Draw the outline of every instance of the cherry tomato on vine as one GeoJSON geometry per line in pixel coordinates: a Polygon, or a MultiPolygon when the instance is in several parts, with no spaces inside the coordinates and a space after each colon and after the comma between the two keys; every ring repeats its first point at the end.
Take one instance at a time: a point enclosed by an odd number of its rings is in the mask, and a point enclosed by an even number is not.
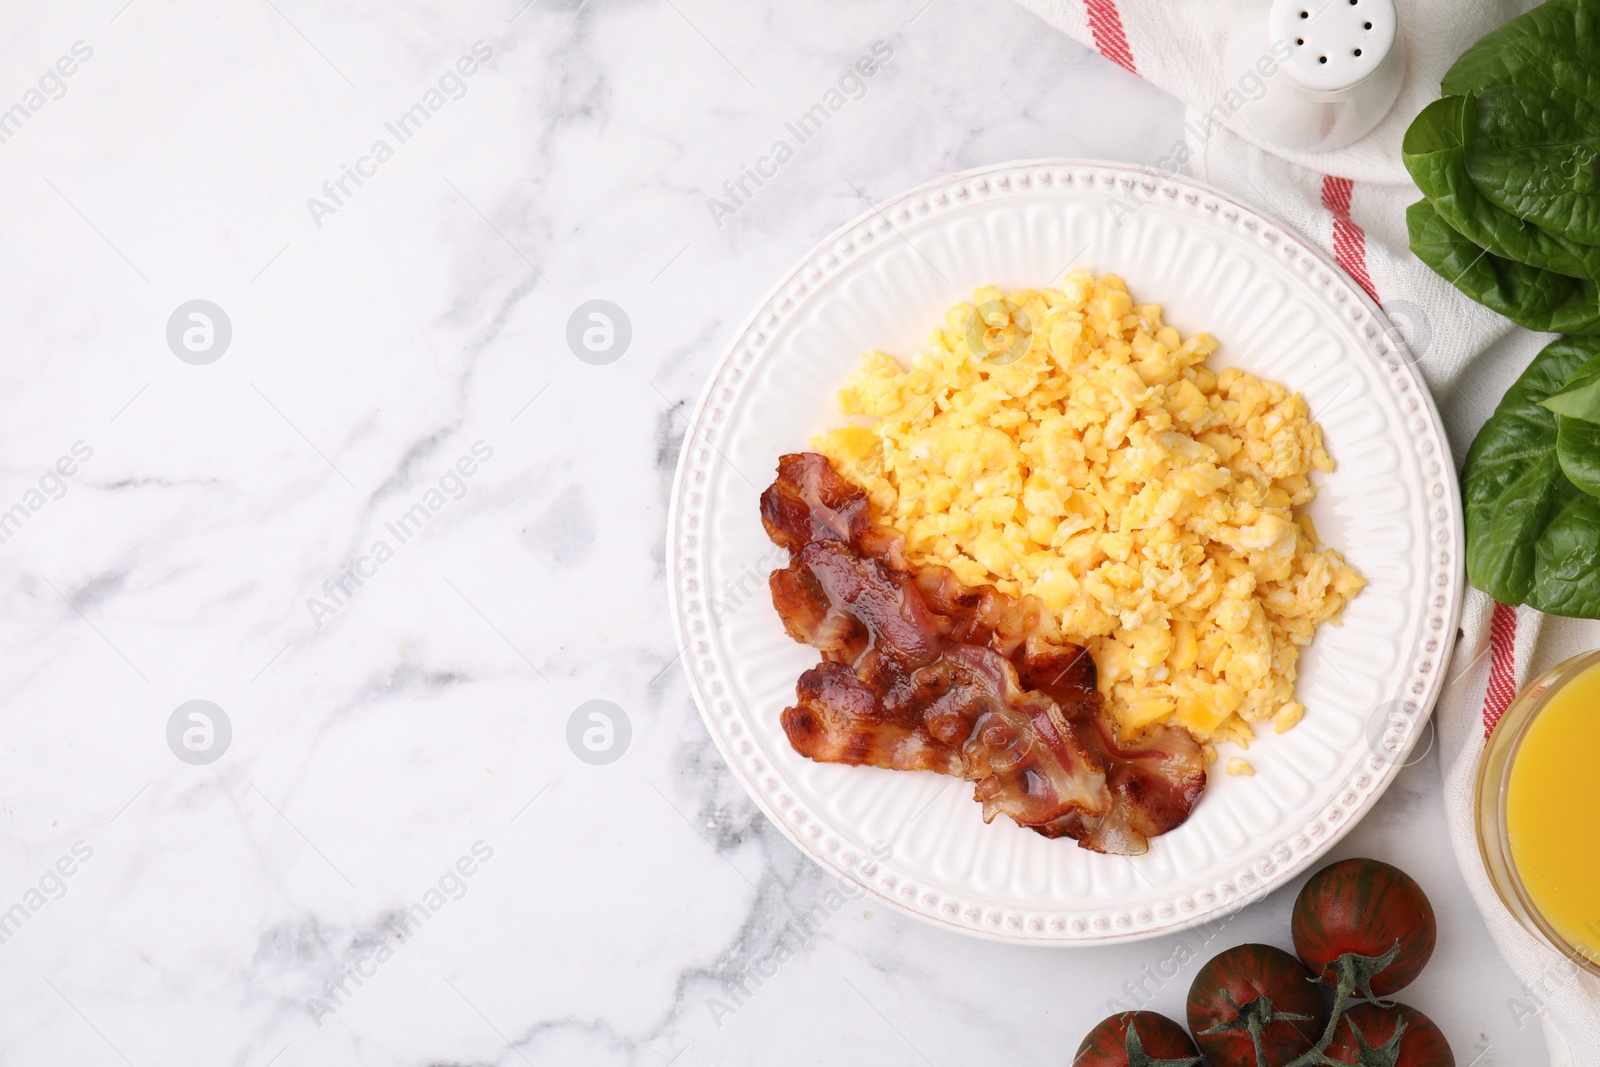
{"type": "Polygon", "coordinates": [[[1268,945],[1248,944],[1226,950],[1202,966],[1191,986],[1187,1002],[1187,1021],[1200,1049],[1213,1064],[1243,1067],[1280,1067],[1311,1048],[1322,1035],[1329,1015],[1312,974],[1291,954],[1268,945]]]}
{"type": "Polygon", "coordinates": [[[1292,937],[1298,955],[1310,970],[1331,984],[1346,983],[1347,991],[1379,999],[1405,987],[1417,977],[1431,956],[1436,942],[1436,923],[1431,905],[1418,883],[1394,866],[1371,859],[1346,859],[1317,871],[1301,890],[1292,910],[1292,937]]]}
{"type": "Polygon", "coordinates": [[[1094,1027],[1082,1042],[1072,1063],[1072,1067],[1192,1067],[1199,1062],[1195,1045],[1181,1025],[1163,1015],[1147,1011],[1133,1011],[1110,1016],[1094,1027]]]}
{"type": "Polygon", "coordinates": [[[1367,1002],[1353,1006],[1342,1015],[1326,1054],[1331,1061],[1350,1064],[1381,1064],[1387,1067],[1456,1067],[1453,1053],[1439,1028],[1424,1014],[1403,1004],[1383,1005],[1367,1002]]]}

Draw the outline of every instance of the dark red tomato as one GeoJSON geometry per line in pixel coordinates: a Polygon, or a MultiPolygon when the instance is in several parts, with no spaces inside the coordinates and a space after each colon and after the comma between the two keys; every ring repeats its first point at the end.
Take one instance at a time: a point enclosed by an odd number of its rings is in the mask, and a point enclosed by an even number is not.
{"type": "Polygon", "coordinates": [[[1183,1027],[1165,1016],[1150,1011],[1134,1011],[1110,1016],[1097,1025],[1082,1041],[1071,1067],[1161,1067],[1168,1064],[1194,1064],[1198,1062],[1198,1051],[1183,1027]]]}
{"type": "Polygon", "coordinates": [[[1456,1067],[1453,1053],[1439,1028],[1424,1014],[1405,1005],[1396,1003],[1386,1007],[1368,1002],[1355,1005],[1342,1016],[1326,1054],[1332,1061],[1349,1064],[1386,1063],[1394,1067],[1456,1067]],[[1373,1058],[1371,1050],[1382,1050],[1388,1054],[1373,1058]],[[1401,1033],[1395,1042],[1397,1028],[1401,1033]]]}
{"type": "Polygon", "coordinates": [[[1269,945],[1248,944],[1225,950],[1202,967],[1191,986],[1187,1001],[1187,1022],[1200,1049],[1212,1063],[1229,1067],[1279,1067],[1311,1048],[1322,1035],[1329,1015],[1311,973],[1292,955],[1269,945]],[[1260,1024],[1265,1060],[1259,1063],[1249,1026],[1252,1020],[1260,1024]]]}
{"type": "Polygon", "coordinates": [[[1370,997],[1385,997],[1409,985],[1423,969],[1436,945],[1436,923],[1430,902],[1416,881],[1394,866],[1371,859],[1350,859],[1337,862],[1314,874],[1300,892],[1292,912],[1292,938],[1301,961],[1332,985],[1339,981],[1338,969],[1354,971],[1354,991],[1370,997]],[[1399,951],[1393,961],[1382,967],[1376,962],[1399,944],[1399,951]],[[1337,968],[1333,965],[1345,954],[1353,958],[1337,968]]]}

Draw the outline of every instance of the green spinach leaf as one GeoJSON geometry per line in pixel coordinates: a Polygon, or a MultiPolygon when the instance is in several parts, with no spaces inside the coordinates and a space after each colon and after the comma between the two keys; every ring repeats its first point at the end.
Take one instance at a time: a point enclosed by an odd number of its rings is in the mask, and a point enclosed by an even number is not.
{"type": "Polygon", "coordinates": [[[1408,129],[1403,144],[1403,161],[1418,186],[1448,224],[1472,242],[1498,256],[1579,279],[1600,279],[1600,247],[1585,245],[1547,231],[1504,210],[1483,197],[1467,172],[1464,133],[1472,126],[1476,103],[1472,96],[1448,96],[1427,106],[1408,129]]]}
{"type": "Polygon", "coordinates": [[[1471,583],[1506,604],[1527,604],[1547,613],[1592,618],[1600,617],[1600,499],[1581,491],[1563,473],[1557,453],[1557,416],[1540,405],[1593,361],[1600,367],[1600,339],[1563,338],[1544,348],[1509,390],[1469,450],[1463,475],[1467,530],[1467,570],[1471,583]]]}
{"type": "Polygon", "coordinates": [[[1590,100],[1600,101],[1600,13],[1590,0],[1550,0],[1496,28],[1458,58],[1443,78],[1442,89],[1446,95],[1468,95],[1494,85],[1521,85],[1534,88],[1560,83],[1590,100]]]}
{"type": "Polygon", "coordinates": [[[1542,402],[1542,406],[1563,417],[1596,423],[1600,423],[1600,367],[1586,368],[1558,392],[1542,402]]]}
{"type": "Polygon", "coordinates": [[[1536,87],[1490,86],[1476,93],[1471,127],[1464,131],[1466,170],[1486,200],[1509,213],[1583,244],[1600,244],[1600,107],[1554,83],[1536,87]]]}
{"type": "Polygon", "coordinates": [[[1449,225],[1429,201],[1422,200],[1407,209],[1407,223],[1412,251],[1428,266],[1469,297],[1525,327],[1539,331],[1589,335],[1600,334],[1600,287],[1594,282],[1571,278],[1488,253],[1449,225]]]}
{"type": "Polygon", "coordinates": [[[1600,497],[1600,425],[1579,419],[1557,416],[1557,456],[1562,472],[1573,485],[1592,497],[1600,497]]]}

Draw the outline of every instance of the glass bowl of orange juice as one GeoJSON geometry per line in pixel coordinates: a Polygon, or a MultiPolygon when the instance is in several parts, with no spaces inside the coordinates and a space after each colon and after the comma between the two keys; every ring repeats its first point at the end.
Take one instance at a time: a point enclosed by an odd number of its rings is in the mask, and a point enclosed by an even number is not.
{"type": "Polygon", "coordinates": [[[1487,742],[1476,786],[1478,846],[1490,879],[1505,906],[1529,932],[1546,941],[1587,970],[1600,976],[1600,849],[1574,832],[1575,826],[1589,824],[1600,809],[1600,775],[1594,763],[1600,748],[1600,650],[1569,659],[1529,683],[1512,701],[1487,742]]]}

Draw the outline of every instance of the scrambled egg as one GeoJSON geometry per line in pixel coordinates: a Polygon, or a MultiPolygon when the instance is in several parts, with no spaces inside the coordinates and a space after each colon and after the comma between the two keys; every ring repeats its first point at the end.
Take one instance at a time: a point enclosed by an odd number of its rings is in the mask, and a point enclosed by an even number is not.
{"type": "Polygon", "coordinates": [[[877,420],[829,431],[811,444],[868,493],[877,519],[905,533],[911,563],[945,565],[967,584],[991,584],[1010,595],[1037,595],[1058,615],[1063,631],[1090,649],[1097,666],[1100,687],[1126,735],[1161,720],[1182,725],[1202,741],[1248,743],[1259,721],[1287,731],[1305,712],[1293,696],[1299,649],[1366,584],[1334,550],[1320,549],[1310,518],[1293,510],[1315,497],[1310,473],[1334,468],[1302,396],[1236,369],[1210,370],[1204,364],[1217,342],[1204,333],[1183,341],[1155,305],[1135,305],[1121,277],[1074,271],[1058,289],[1004,293],[989,287],[952,309],[909,371],[882,352],[870,352],[838,396],[842,413],[877,420]]]}

